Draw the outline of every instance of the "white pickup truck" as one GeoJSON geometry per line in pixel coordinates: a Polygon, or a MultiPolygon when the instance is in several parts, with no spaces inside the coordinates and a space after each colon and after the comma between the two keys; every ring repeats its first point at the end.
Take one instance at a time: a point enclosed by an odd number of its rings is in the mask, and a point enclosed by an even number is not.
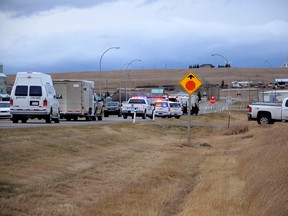
{"type": "Polygon", "coordinates": [[[124,119],[127,119],[128,116],[132,116],[130,117],[134,118],[134,113],[136,113],[136,116],[139,117],[139,116],[143,118],[141,119],[146,119],[146,116],[150,118],[154,117],[153,116],[153,109],[148,100],[144,97],[132,97],[125,103],[123,103],[122,108],[122,114],[124,119]]]}
{"type": "Polygon", "coordinates": [[[257,102],[252,104],[248,106],[248,120],[257,120],[258,124],[263,125],[272,124],[277,121],[279,122],[282,121],[288,121],[288,98],[284,98],[282,102],[283,103],[271,103],[257,102]]]}

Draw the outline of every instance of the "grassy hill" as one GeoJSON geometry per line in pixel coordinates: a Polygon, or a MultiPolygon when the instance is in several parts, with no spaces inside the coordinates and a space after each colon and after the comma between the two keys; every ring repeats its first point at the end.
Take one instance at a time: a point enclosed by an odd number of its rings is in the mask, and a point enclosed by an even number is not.
{"type": "MultiPolygon", "coordinates": [[[[140,86],[149,85],[154,86],[175,85],[178,91],[183,90],[177,83],[191,71],[204,83],[207,82],[211,83],[221,84],[222,80],[227,84],[229,80],[232,81],[248,81],[250,80],[256,83],[260,81],[266,84],[272,82],[276,78],[288,78],[288,68],[212,68],[197,68],[193,69],[165,69],[149,70],[107,71],[101,71],[102,88],[112,92],[120,86],[123,88],[130,85],[131,89],[140,86]]],[[[99,71],[84,71],[82,72],[51,73],[53,79],[80,79],[91,80],[95,82],[96,90],[100,88],[99,84],[100,76],[99,71]]],[[[8,75],[7,82],[11,88],[15,79],[15,75],[8,75]]]]}

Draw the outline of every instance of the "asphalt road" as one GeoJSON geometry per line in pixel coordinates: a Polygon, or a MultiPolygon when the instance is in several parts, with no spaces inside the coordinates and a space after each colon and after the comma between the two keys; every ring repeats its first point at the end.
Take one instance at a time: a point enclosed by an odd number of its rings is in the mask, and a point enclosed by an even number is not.
{"type": "MultiPolygon", "coordinates": [[[[113,116],[108,117],[103,117],[103,121],[85,121],[84,118],[77,121],[73,121],[61,120],[59,124],[53,122],[50,124],[45,123],[45,120],[30,119],[25,123],[21,123],[20,120],[18,124],[14,123],[8,119],[0,119],[0,128],[24,128],[45,127],[66,126],[89,125],[95,125],[108,124],[125,122],[129,122],[133,123],[133,119],[129,116],[126,120],[121,117],[113,116]]],[[[220,112],[227,109],[227,104],[218,102],[213,107],[208,103],[200,104],[200,108],[199,115],[204,115],[210,112],[220,112]]],[[[156,118],[156,120],[151,120],[150,118],[142,119],[141,117],[137,117],[135,122],[141,122],[149,124],[157,123],[158,124],[163,124],[184,125],[188,125],[188,122],[184,121],[172,121],[174,122],[168,121],[157,121],[157,119],[163,119],[161,118],[156,118]]],[[[196,123],[192,121],[191,125],[194,126],[214,126],[212,127],[225,126],[220,124],[212,124],[196,123]]]]}

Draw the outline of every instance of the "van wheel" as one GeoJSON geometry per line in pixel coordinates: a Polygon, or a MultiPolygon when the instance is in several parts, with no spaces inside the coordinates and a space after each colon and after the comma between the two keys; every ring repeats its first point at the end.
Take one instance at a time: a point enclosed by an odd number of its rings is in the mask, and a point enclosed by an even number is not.
{"type": "Polygon", "coordinates": [[[45,123],[51,123],[52,121],[52,115],[50,111],[50,114],[46,117],[45,121],[47,122],[45,123]]]}

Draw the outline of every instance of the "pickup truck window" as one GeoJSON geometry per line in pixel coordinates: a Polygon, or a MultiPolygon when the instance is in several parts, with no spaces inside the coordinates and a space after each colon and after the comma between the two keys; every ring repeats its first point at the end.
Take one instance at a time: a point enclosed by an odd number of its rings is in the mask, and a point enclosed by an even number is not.
{"type": "Polygon", "coordinates": [[[145,101],[146,100],[140,99],[130,99],[129,102],[129,104],[146,104],[145,101]]]}
{"type": "Polygon", "coordinates": [[[285,107],[288,107],[288,100],[286,100],[285,107]]]}

